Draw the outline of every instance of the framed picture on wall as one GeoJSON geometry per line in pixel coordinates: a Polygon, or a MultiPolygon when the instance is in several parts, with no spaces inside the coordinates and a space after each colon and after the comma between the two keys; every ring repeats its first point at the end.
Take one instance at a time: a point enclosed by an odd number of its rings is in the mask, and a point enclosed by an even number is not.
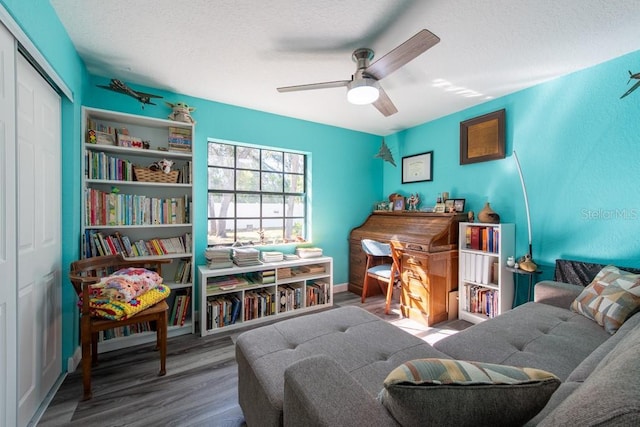
{"type": "Polygon", "coordinates": [[[433,179],[432,173],[433,165],[433,151],[423,153],[410,156],[402,157],[402,184],[415,182],[432,181],[433,179]]]}
{"type": "Polygon", "coordinates": [[[505,108],[485,115],[464,121],[460,123],[460,164],[462,165],[492,160],[505,158],[505,108]]]}

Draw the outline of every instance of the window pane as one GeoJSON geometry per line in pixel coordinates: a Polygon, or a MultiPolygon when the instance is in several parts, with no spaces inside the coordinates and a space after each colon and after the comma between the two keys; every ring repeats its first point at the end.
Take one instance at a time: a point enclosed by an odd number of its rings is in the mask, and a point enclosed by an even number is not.
{"type": "Polygon", "coordinates": [[[235,240],[234,233],[234,219],[223,220],[219,220],[211,219],[208,222],[208,245],[232,244],[235,240]]]}
{"type": "Polygon", "coordinates": [[[281,243],[283,240],[283,221],[282,217],[277,219],[264,219],[262,223],[264,231],[264,237],[267,243],[281,243]]]}
{"type": "Polygon", "coordinates": [[[237,241],[244,243],[248,243],[251,242],[255,243],[259,243],[260,239],[259,233],[260,227],[260,223],[259,219],[242,219],[237,221],[237,241]]]}
{"type": "Polygon", "coordinates": [[[235,215],[235,206],[233,200],[234,196],[230,193],[209,193],[208,202],[208,218],[233,218],[235,215]]]}
{"type": "Polygon", "coordinates": [[[286,218],[285,221],[285,239],[288,241],[304,241],[304,236],[306,235],[306,231],[304,227],[305,222],[303,218],[286,218]]]}
{"type": "Polygon", "coordinates": [[[283,171],[283,152],[274,151],[266,150],[262,150],[262,170],[267,171],[283,171]]]}
{"type": "Polygon", "coordinates": [[[259,178],[260,180],[260,172],[256,171],[244,170],[237,170],[237,176],[236,189],[239,191],[259,191],[260,189],[259,184],[260,186],[259,178]]]}
{"type": "Polygon", "coordinates": [[[242,218],[246,218],[250,217],[259,218],[260,216],[260,195],[254,194],[237,194],[236,198],[237,202],[237,217],[242,218]]]}
{"type": "Polygon", "coordinates": [[[283,192],[283,175],[280,173],[276,173],[262,172],[262,183],[261,190],[267,192],[283,192]]]}
{"type": "Polygon", "coordinates": [[[263,195],[262,204],[262,217],[283,217],[284,197],[279,195],[263,195]]]}
{"type": "Polygon", "coordinates": [[[304,179],[303,175],[299,175],[285,174],[284,177],[284,191],[288,193],[300,193],[304,192],[304,179]]]}
{"type": "Polygon", "coordinates": [[[288,153],[284,153],[284,164],[285,168],[284,171],[287,172],[296,173],[300,174],[304,173],[304,155],[300,154],[288,153]]]}
{"type": "Polygon", "coordinates": [[[303,196],[287,196],[286,198],[285,217],[303,217],[305,214],[305,205],[303,196]]]}
{"type": "Polygon", "coordinates": [[[237,167],[243,169],[249,169],[260,170],[260,149],[254,148],[245,147],[237,146],[237,167]]]}
{"type": "Polygon", "coordinates": [[[214,167],[208,167],[208,188],[212,190],[227,190],[232,191],[234,183],[233,177],[234,177],[234,169],[225,169],[214,167]]]}
{"type": "Polygon", "coordinates": [[[217,166],[234,167],[234,146],[226,144],[216,143],[208,143],[208,164],[211,166],[217,166]]]}

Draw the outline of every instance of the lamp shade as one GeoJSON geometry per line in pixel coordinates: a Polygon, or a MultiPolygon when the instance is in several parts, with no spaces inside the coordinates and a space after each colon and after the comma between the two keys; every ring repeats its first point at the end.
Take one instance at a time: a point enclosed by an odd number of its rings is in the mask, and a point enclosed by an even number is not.
{"type": "Polygon", "coordinates": [[[363,78],[351,81],[347,86],[348,89],[347,94],[347,98],[350,103],[357,105],[364,105],[373,103],[379,98],[379,88],[378,83],[376,80],[369,78],[363,78]]]}

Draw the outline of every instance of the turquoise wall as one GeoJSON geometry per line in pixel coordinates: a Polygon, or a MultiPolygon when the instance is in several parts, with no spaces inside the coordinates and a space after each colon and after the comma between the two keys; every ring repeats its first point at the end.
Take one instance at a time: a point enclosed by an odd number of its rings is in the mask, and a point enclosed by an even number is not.
{"type": "Polygon", "coordinates": [[[623,99],[619,98],[628,88],[628,70],[640,72],[640,50],[622,57],[406,130],[386,139],[397,158],[434,150],[434,180],[430,182],[401,185],[400,168],[395,169],[385,163],[383,194],[398,192],[405,194],[417,192],[432,205],[439,192],[450,191],[450,197],[467,199],[467,208],[478,212],[488,201],[503,221],[516,223],[516,257],[526,253],[528,237],[524,200],[512,150],[516,150],[520,161],[528,193],[531,212],[533,259],[544,266],[544,278],[551,278],[555,258],[575,259],[640,267],[640,179],[636,171],[640,165],[640,90],[623,99]],[[506,108],[506,159],[467,165],[459,165],[459,126],[461,121],[506,108]]]}
{"type": "MultiPolygon", "coordinates": [[[[627,90],[627,70],[640,71],[639,51],[580,72],[432,121],[385,138],[398,164],[397,168],[374,158],[380,144],[380,137],[137,86],[133,88],[163,95],[169,101],[184,101],[198,109],[193,115],[197,121],[194,149],[195,169],[195,237],[198,262],[204,262],[202,253],[206,245],[206,139],[213,138],[310,152],[312,161],[312,200],[313,241],[335,260],[335,283],[348,281],[348,232],[366,219],[374,202],[393,192],[420,193],[425,203],[433,202],[438,192],[449,191],[452,197],[467,199],[467,207],[478,212],[487,200],[506,222],[515,222],[517,231],[517,256],[526,252],[527,236],[523,197],[512,153],[514,149],[518,152],[529,194],[532,218],[534,257],[544,268],[547,278],[557,257],[572,258],[640,267],[640,242],[635,238],[640,230],[640,186],[635,171],[638,165],[638,135],[640,131],[640,91],[620,101],[619,96],[627,90]],[[459,122],[502,108],[506,109],[507,156],[504,160],[459,166],[459,122]],[[401,157],[434,150],[434,182],[401,185],[401,157]]],[[[77,322],[73,292],[65,280],[69,263],[79,256],[80,214],[81,132],[80,109],[81,105],[165,118],[170,109],[163,105],[141,107],[131,98],[97,88],[96,83],[105,83],[106,79],[89,76],[49,3],[36,0],[0,0],[73,92],[75,101],[63,100],[63,224],[63,361],[72,354],[77,344],[77,322]]]]}

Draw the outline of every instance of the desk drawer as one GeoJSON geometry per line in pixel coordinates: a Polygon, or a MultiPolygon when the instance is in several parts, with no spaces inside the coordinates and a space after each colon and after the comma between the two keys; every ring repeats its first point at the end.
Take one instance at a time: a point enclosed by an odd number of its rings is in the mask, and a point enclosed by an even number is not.
{"type": "Polygon", "coordinates": [[[403,306],[419,310],[421,312],[428,316],[429,312],[429,292],[424,283],[412,280],[411,281],[402,283],[402,297],[401,302],[403,306]]]}

